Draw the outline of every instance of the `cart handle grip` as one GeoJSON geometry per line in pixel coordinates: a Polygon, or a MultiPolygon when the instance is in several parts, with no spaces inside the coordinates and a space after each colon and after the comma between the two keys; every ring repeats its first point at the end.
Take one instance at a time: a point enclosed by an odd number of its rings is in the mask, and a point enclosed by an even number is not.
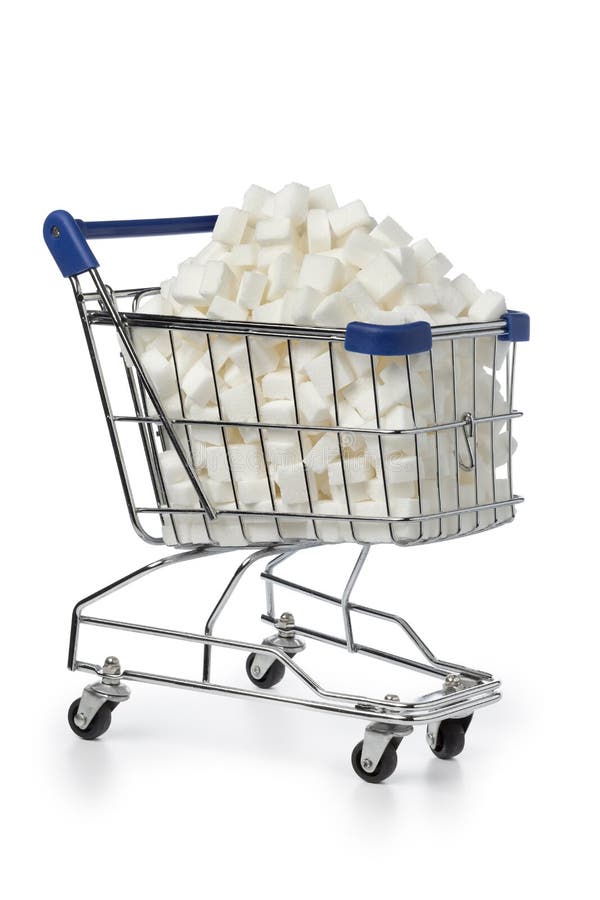
{"type": "Polygon", "coordinates": [[[77,219],[65,210],[55,210],[48,215],[44,223],[43,230],[44,239],[63,277],[72,277],[94,268],[98,268],[99,264],[86,239],[98,239],[174,235],[212,232],[217,218],[216,215],[192,217],[87,222],[77,219]]]}

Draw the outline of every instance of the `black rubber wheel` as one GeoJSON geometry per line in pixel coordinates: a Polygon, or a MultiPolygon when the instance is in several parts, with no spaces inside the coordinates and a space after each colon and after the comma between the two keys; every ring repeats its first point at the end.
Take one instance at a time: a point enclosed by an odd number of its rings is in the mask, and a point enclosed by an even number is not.
{"type": "Polygon", "coordinates": [[[264,675],[258,678],[254,675],[252,671],[256,654],[252,653],[248,657],[246,661],[246,672],[251,682],[256,686],[262,689],[267,689],[272,687],[279,683],[283,678],[285,673],[285,665],[278,659],[274,659],[272,663],[264,675]]]}
{"type": "Polygon", "coordinates": [[[363,741],[361,741],[355,746],[351,756],[352,765],[355,772],[360,778],[369,783],[381,783],[392,775],[396,768],[397,764],[397,747],[400,741],[391,741],[387,746],[379,762],[375,768],[369,771],[365,770],[361,763],[361,758],[363,747],[363,741]]]}
{"type": "Polygon", "coordinates": [[[448,760],[457,756],[463,751],[465,744],[465,734],[470,724],[473,715],[460,719],[448,719],[441,722],[439,727],[436,744],[431,749],[435,756],[441,759],[448,760]]]}
{"type": "Polygon", "coordinates": [[[81,698],[77,698],[70,706],[68,712],[68,721],[72,730],[76,735],[84,740],[93,740],[101,736],[107,731],[111,724],[112,712],[118,704],[107,700],[100,708],[86,729],[82,729],[76,724],[75,719],[81,698]]]}

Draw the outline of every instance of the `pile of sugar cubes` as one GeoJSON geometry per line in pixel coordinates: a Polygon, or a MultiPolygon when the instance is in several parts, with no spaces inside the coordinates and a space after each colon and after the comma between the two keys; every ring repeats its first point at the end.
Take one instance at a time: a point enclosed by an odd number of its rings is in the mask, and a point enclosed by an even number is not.
{"type": "MultiPolygon", "coordinates": [[[[253,322],[342,329],[352,320],[386,325],[425,321],[434,326],[498,320],[506,310],[503,296],[491,290],[482,291],[464,274],[448,277],[453,264],[426,239],[414,240],[392,217],[376,222],[359,199],[339,207],[330,185],[312,189],[293,182],[275,193],[254,185],[247,190],[241,208],[225,207],[218,217],[210,243],[141,304],[140,312],[215,321],[213,332],[136,328],[135,346],[168,416],[205,423],[177,426],[181,444],[192,461],[206,495],[218,512],[230,512],[209,523],[203,516],[180,513],[165,517],[164,538],[168,544],[214,543],[229,546],[292,540],[398,542],[447,537],[489,525],[512,514],[509,506],[414,522],[386,523],[377,518],[408,518],[510,499],[507,479],[499,476],[515,446],[504,421],[477,426],[474,438],[463,428],[409,435],[365,434],[351,429],[398,430],[456,421],[468,412],[482,417],[509,411],[499,375],[508,345],[491,338],[434,342],[433,352],[404,357],[375,357],[346,351],[341,343],[304,339],[218,333],[218,322],[253,322]],[[246,427],[244,423],[314,426],[314,430],[246,427]],[[344,432],[320,431],[318,426],[343,427],[344,432]],[[216,420],[238,424],[221,426],[216,420]]],[[[168,446],[159,459],[168,504],[178,509],[199,510],[198,499],[175,451],[168,446]]]]}

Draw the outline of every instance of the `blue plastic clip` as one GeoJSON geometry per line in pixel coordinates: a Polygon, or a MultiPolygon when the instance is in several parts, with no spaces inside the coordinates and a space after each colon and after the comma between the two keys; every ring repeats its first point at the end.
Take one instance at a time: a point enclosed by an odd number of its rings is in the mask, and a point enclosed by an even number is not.
{"type": "Polygon", "coordinates": [[[521,312],[512,310],[508,310],[502,317],[506,322],[506,332],[498,337],[499,341],[524,342],[530,341],[530,319],[528,314],[521,312]]]}
{"type": "Polygon", "coordinates": [[[431,326],[425,322],[415,322],[402,325],[381,325],[358,322],[352,322],[347,325],[344,345],[346,350],[370,355],[393,356],[405,356],[428,351],[432,348],[432,335],[431,326]]]}

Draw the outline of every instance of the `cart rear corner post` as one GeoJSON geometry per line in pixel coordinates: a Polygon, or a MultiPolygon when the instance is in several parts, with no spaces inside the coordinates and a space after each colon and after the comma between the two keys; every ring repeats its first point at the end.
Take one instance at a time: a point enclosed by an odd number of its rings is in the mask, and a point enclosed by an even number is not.
{"type": "Polygon", "coordinates": [[[89,672],[97,677],[69,707],[68,720],[73,732],[86,741],[97,738],[109,729],[113,713],[129,698],[131,681],[174,686],[200,692],[256,698],[360,719],[364,735],[351,754],[352,767],[364,781],[378,783],[389,777],[396,767],[398,746],[418,726],[424,726],[430,750],[447,761],[462,752],[474,712],[500,699],[500,682],[486,671],[440,659],[401,615],[354,601],[354,588],[373,544],[390,543],[403,548],[472,536],[510,522],[522,498],[513,492],[512,454],[514,421],[522,415],[513,405],[516,345],[529,339],[529,318],[513,310],[499,321],[434,327],[422,322],[393,327],[356,322],[340,329],[156,315],[144,311],[144,300],[159,293],[155,287],[114,290],[103,279],[89,240],[211,232],[217,216],[86,223],[59,209],[44,222],[44,239],[63,276],[71,282],[130,519],[137,534],[148,543],[170,545],[176,551],[130,573],[78,602],[73,610],[68,663],[73,671],[89,672]],[[249,551],[207,613],[204,631],[191,632],[102,617],[90,609],[105,597],[165,568],[242,548],[249,551]],[[124,667],[114,655],[102,662],[81,659],[77,645],[83,628],[100,628],[198,644],[200,675],[194,680],[124,667]],[[389,664],[390,693],[376,697],[328,689],[309,673],[310,647],[314,641],[389,664]],[[298,554],[341,541],[357,545],[357,556],[339,596],[285,577],[286,563],[298,554]],[[272,632],[260,644],[215,633],[222,613],[250,568],[260,568],[267,601],[262,619],[272,632]],[[298,399],[298,350],[318,340],[331,360],[334,418],[328,425],[307,422],[298,399]],[[260,414],[256,353],[275,344],[285,354],[294,390],[294,421],[267,420],[260,414]],[[344,424],[336,381],[336,361],[346,353],[362,354],[375,416],[366,427],[344,424]],[[201,344],[208,354],[216,415],[209,419],[190,416],[180,375],[182,342],[201,344]],[[235,343],[250,374],[251,402],[241,421],[227,414],[215,362],[215,348],[225,339],[235,343]],[[297,513],[282,505],[268,448],[272,434],[296,449],[306,486],[306,503],[297,513]],[[315,477],[305,461],[316,435],[335,451],[344,513],[333,513],[314,498],[315,477]],[[246,502],[236,471],[231,436],[253,429],[258,465],[265,485],[265,502],[246,502]],[[215,499],[197,456],[197,435],[208,433],[228,466],[232,503],[215,499]],[[354,625],[363,618],[376,619],[411,641],[415,652],[410,658],[357,641],[354,625]],[[377,475],[379,514],[358,514],[351,469],[359,446],[377,475]],[[397,396],[403,391],[406,421],[383,425],[381,360],[397,362],[397,396]],[[145,342],[161,338],[175,391],[169,402],[142,358],[145,342]],[[302,596],[339,608],[340,627],[336,634],[311,627],[303,617],[302,596]],[[211,674],[214,649],[239,656],[244,687],[215,682],[211,674]],[[417,698],[403,699],[397,691],[398,668],[407,668],[435,680],[435,689],[417,698]],[[181,505],[164,475],[164,453],[178,460],[189,500],[181,505]],[[112,390],[107,368],[124,380],[128,405],[112,390]],[[131,472],[146,471],[148,494],[139,499],[131,472]],[[416,484],[415,496],[397,500],[409,478],[416,484]],[[428,415],[416,404],[417,391],[426,392],[428,415]],[[125,430],[137,432],[136,450],[122,437],[125,430]],[[476,367],[483,367],[490,377],[476,378],[476,367]],[[286,693],[272,689],[285,679],[286,693]]]}

